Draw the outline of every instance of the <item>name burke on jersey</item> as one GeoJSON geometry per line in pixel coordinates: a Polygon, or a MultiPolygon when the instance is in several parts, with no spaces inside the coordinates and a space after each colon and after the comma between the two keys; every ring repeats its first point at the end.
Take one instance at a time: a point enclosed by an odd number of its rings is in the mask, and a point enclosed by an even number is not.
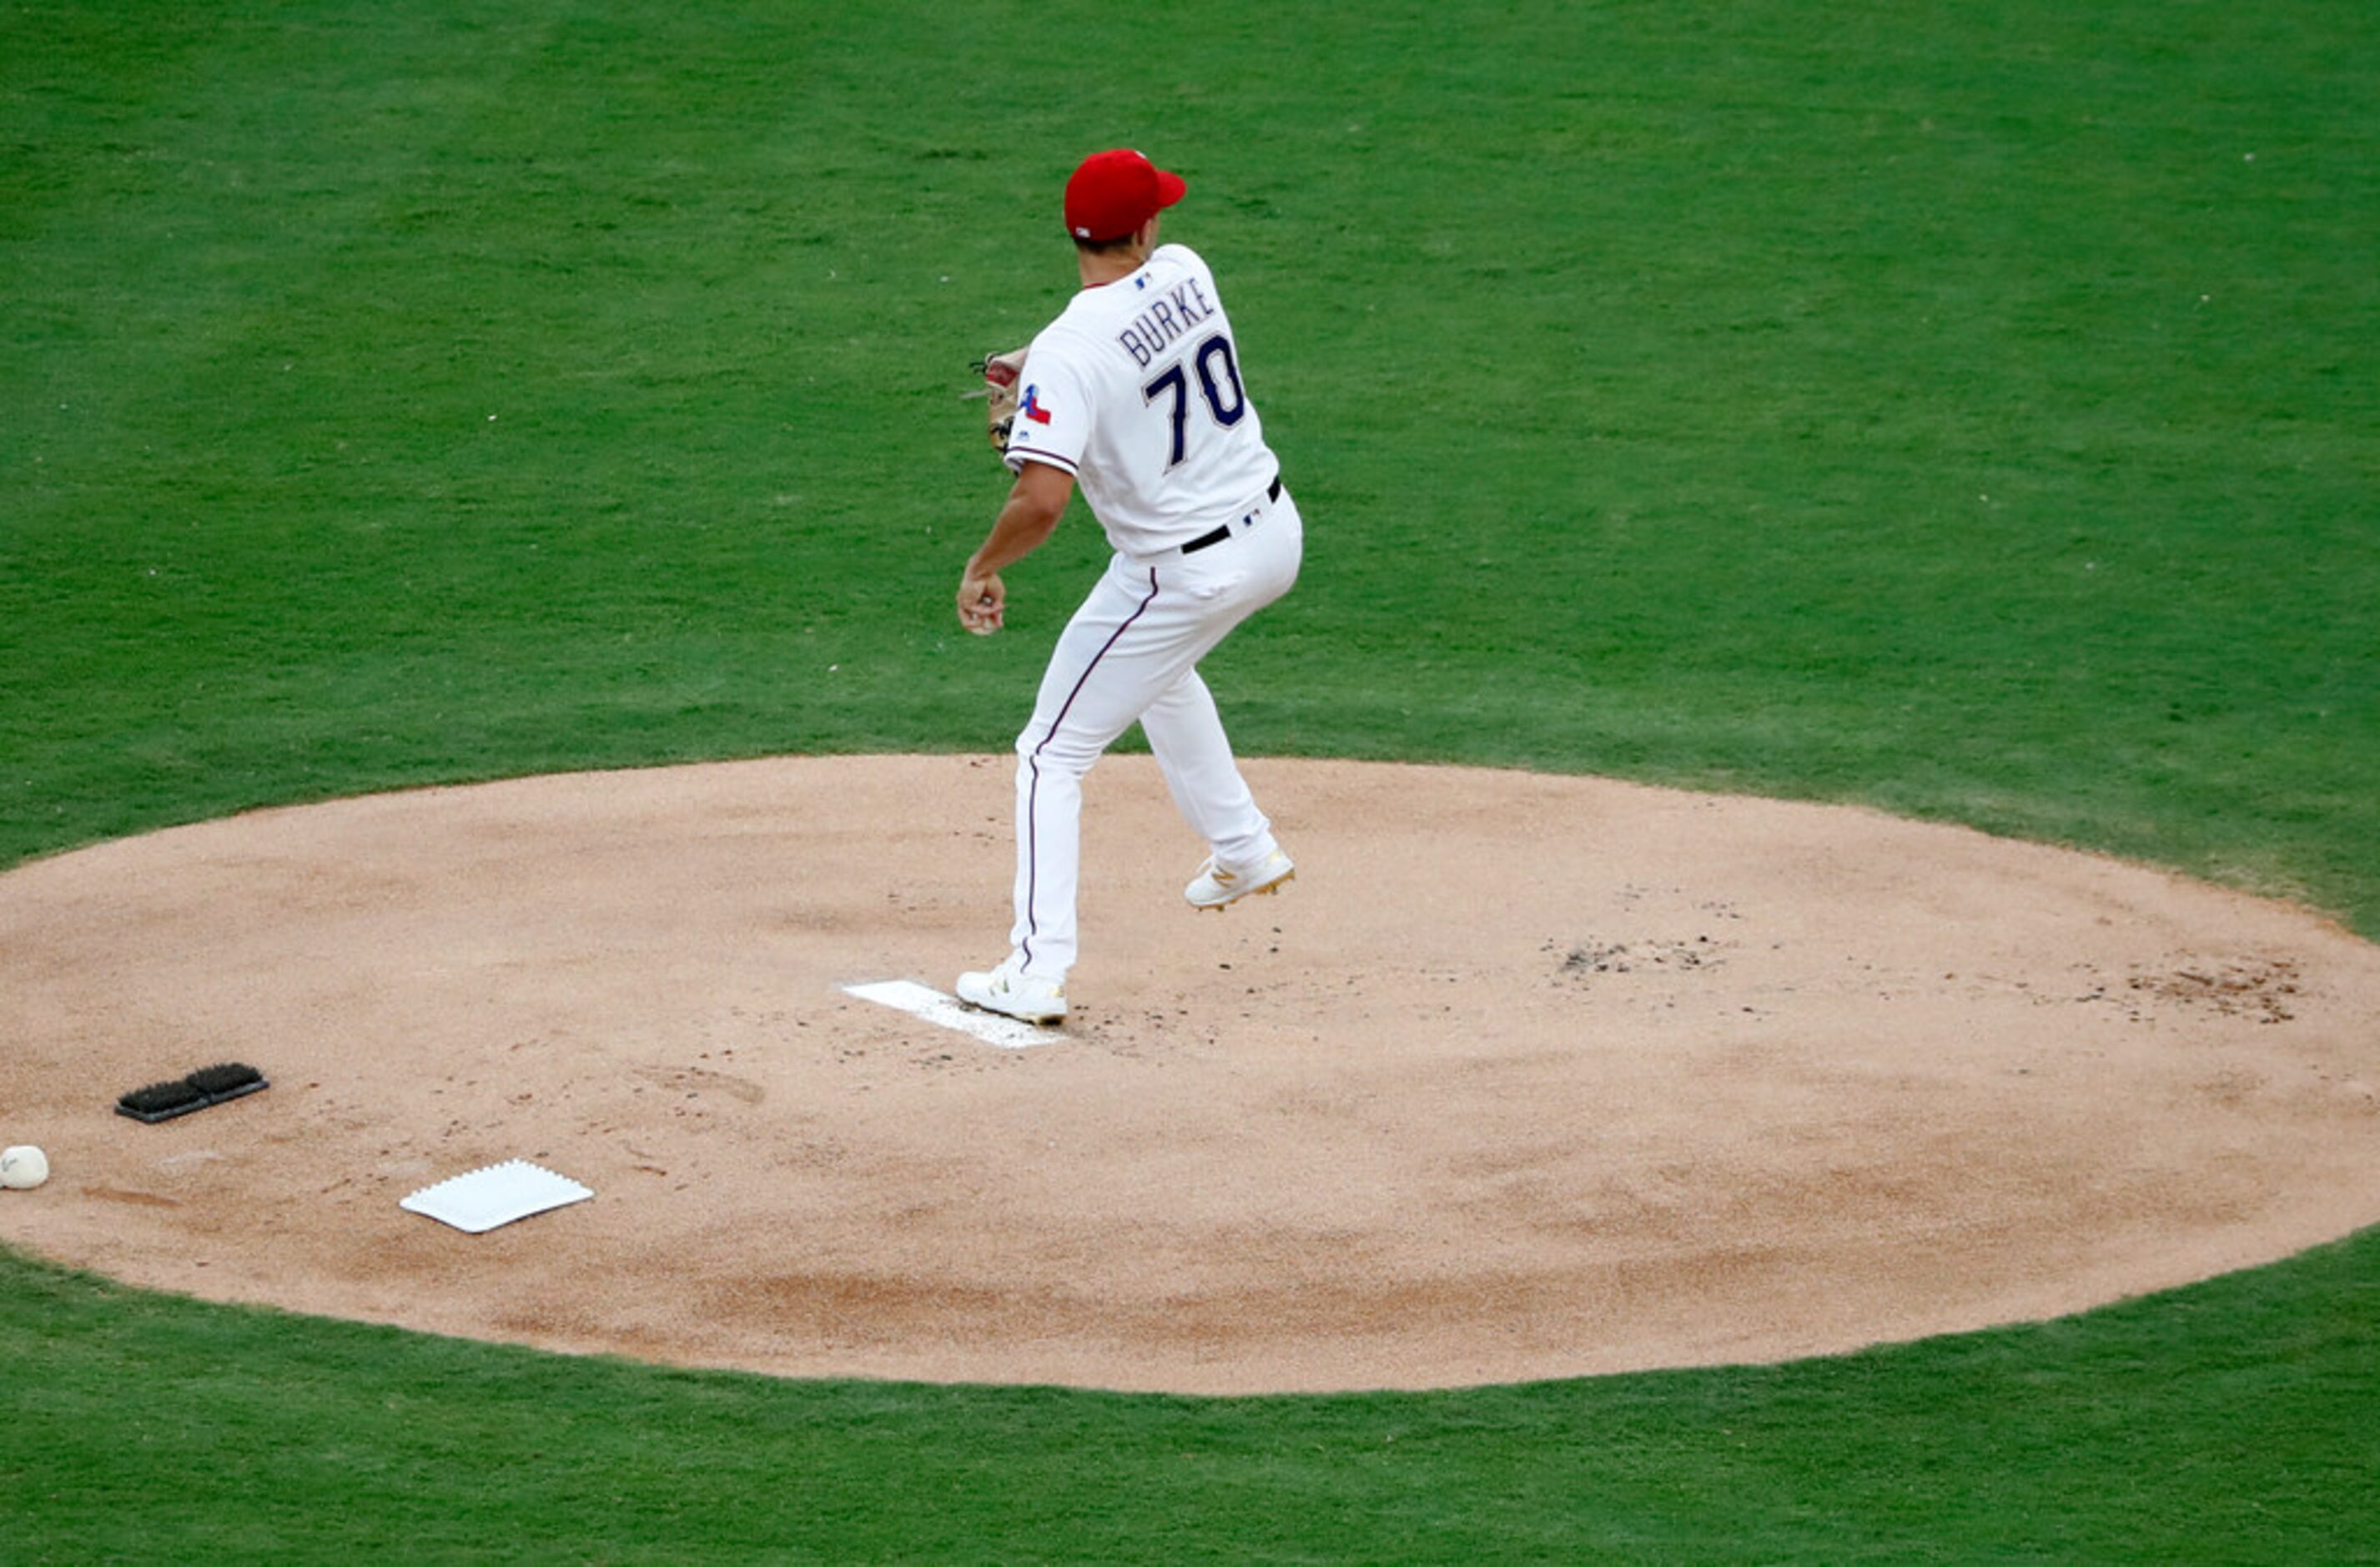
{"type": "Polygon", "coordinates": [[[1213,313],[1215,309],[1204,295],[1196,277],[1176,285],[1169,294],[1156,300],[1116,336],[1119,346],[1145,369],[1160,352],[1213,313]]]}

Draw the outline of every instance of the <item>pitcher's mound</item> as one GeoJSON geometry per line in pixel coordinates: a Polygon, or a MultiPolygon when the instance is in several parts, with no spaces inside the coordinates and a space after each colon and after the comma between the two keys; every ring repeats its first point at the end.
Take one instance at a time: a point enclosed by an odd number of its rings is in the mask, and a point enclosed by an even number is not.
{"type": "Polygon", "coordinates": [[[1049,1046],[1002,1051],[842,992],[849,982],[951,979],[1003,954],[1011,849],[1008,759],[851,757],[545,778],[262,812],[62,855],[0,878],[0,1140],[44,1144],[55,1173],[41,1192],[0,1192],[0,1238],[143,1284],[550,1347],[797,1375],[1048,1382],[1204,1392],[1441,1386],[1801,1354],[2055,1314],[2282,1256],[2380,1219],[2380,951],[2307,914],[2143,869],[1871,814],[1509,772],[1263,760],[1246,770],[1300,868],[1284,893],[1198,916],[1179,896],[1199,856],[1146,758],[1110,758],[1091,778],[1075,1015],[1049,1046]],[[586,1183],[596,1197],[475,1237],[398,1208],[419,1187],[516,1157],[586,1183]],[[226,1059],[262,1068],[271,1090],[153,1126],[111,1113],[120,1092],[226,1059]]]}

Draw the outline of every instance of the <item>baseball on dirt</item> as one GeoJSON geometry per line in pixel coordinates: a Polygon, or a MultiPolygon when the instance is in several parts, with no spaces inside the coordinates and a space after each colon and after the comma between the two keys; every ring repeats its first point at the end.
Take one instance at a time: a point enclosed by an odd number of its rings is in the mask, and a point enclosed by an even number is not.
{"type": "Polygon", "coordinates": [[[37,1147],[27,1145],[11,1147],[0,1151],[0,1187],[27,1190],[41,1186],[49,1177],[49,1164],[43,1150],[37,1147]]]}

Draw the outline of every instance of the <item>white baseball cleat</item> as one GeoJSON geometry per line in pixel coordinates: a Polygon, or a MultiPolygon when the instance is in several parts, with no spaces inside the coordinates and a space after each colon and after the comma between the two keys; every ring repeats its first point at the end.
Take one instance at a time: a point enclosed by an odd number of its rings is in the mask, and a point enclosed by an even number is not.
{"type": "Polygon", "coordinates": [[[1014,957],[989,972],[965,971],[959,976],[955,987],[958,999],[970,1005],[1035,1025],[1053,1025],[1063,1020],[1069,1006],[1061,983],[1020,974],[1014,967],[1014,957]]]}
{"type": "Polygon", "coordinates": [[[1275,847],[1252,869],[1236,872],[1223,868],[1210,854],[1184,892],[1185,898],[1195,908],[1220,910],[1245,896],[1275,893],[1281,885],[1294,878],[1295,865],[1284,852],[1275,847]]]}

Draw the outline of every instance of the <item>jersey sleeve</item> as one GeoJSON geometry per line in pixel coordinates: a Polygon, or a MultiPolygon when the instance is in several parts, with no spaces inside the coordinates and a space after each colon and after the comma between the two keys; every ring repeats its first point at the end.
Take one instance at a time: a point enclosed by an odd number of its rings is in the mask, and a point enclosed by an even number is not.
{"type": "Polygon", "coordinates": [[[1031,348],[1020,376],[1019,405],[1005,451],[1004,463],[1013,471],[1020,471],[1026,460],[1044,462],[1076,476],[1091,434],[1094,408],[1087,380],[1068,351],[1074,346],[1062,335],[1046,333],[1031,348]]]}

